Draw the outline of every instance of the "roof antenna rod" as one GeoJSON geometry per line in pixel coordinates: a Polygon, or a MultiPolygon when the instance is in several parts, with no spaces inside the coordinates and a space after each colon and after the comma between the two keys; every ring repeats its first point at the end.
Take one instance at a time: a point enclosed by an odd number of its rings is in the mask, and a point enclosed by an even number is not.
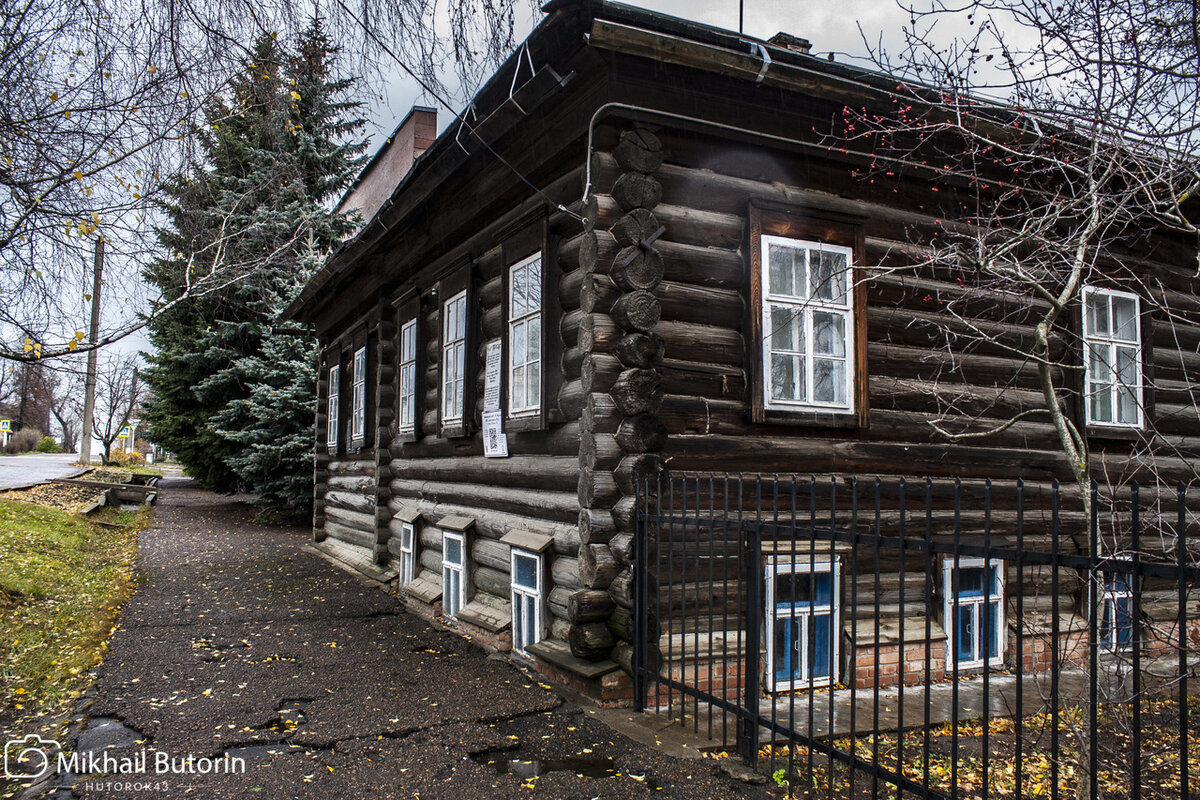
{"type": "Polygon", "coordinates": [[[744,33],[744,10],[745,0],[739,0],[739,26],[738,31],[740,35],[744,33]]]}

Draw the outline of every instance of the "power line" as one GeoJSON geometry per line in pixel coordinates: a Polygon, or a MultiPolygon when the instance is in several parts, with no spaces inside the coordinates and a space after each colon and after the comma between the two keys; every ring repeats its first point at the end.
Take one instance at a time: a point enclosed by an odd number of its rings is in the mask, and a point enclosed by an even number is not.
{"type": "Polygon", "coordinates": [[[456,113],[452,105],[401,60],[399,56],[347,7],[343,0],[337,0],[337,3],[350,18],[361,27],[365,34],[372,40],[389,56],[432,97],[454,115],[459,122],[460,128],[465,127],[484,147],[490,153],[533,191],[559,210],[570,215],[581,222],[585,221],[583,217],[550,198],[493,148],[466,120],[467,110],[473,108],[473,103],[460,113],[456,113]]]}

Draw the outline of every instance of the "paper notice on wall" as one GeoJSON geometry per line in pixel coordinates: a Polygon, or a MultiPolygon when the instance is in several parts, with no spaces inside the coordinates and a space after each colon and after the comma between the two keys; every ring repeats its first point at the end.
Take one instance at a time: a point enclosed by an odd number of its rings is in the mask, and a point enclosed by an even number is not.
{"type": "Polygon", "coordinates": [[[502,345],[500,339],[488,342],[486,349],[484,412],[498,412],[500,408],[500,388],[502,345]]]}
{"type": "Polygon", "coordinates": [[[483,427],[484,453],[485,457],[508,457],[507,435],[501,431],[501,411],[495,411],[485,411],[482,416],[483,427]]]}

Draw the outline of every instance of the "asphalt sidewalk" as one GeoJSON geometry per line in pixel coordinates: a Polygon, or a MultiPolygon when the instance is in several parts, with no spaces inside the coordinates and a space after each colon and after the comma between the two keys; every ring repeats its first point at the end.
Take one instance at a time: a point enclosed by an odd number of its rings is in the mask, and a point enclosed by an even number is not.
{"type": "Polygon", "coordinates": [[[307,531],[254,524],[253,510],[242,502],[195,489],[185,480],[162,481],[154,524],[141,538],[142,584],[129,604],[95,684],[89,725],[75,749],[125,759],[146,750],[146,772],[72,779],[74,796],[92,798],[423,798],[701,798],[769,797],[766,788],[732,781],[710,760],[679,760],[619,735],[545,684],[497,657],[489,657],[462,638],[408,614],[386,593],[303,549],[307,531]],[[227,754],[245,759],[245,773],[197,774],[201,766],[229,769],[227,754]],[[156,773],[163,757],[182,774],[156,773]]]}

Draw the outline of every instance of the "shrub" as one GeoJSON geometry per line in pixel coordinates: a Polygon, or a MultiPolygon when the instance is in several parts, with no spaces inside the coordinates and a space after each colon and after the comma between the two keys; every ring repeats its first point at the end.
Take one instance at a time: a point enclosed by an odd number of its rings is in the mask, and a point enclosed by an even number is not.
{"type": "Polygon", "coordinates": [[[9,453],[24,453],[32,451],[39,443],[43,437],[42,432],[29,428],[25,428],[14,433],[10,436],[6,450],[9,453]]]}
{"type": "Polygon", "coordinates": [[[112,454],[111,462],[116,465],[124,467],[143,466],[145,463],[145,456],[139,452],[131,452],[117,451],[112,454]]]}
{"type": "Polygon", "coordinates": [[[34,450],[39,453],[60,453],[62,450],[58,443],[50,436],[44,436],[37,444],[34,450]]]}

